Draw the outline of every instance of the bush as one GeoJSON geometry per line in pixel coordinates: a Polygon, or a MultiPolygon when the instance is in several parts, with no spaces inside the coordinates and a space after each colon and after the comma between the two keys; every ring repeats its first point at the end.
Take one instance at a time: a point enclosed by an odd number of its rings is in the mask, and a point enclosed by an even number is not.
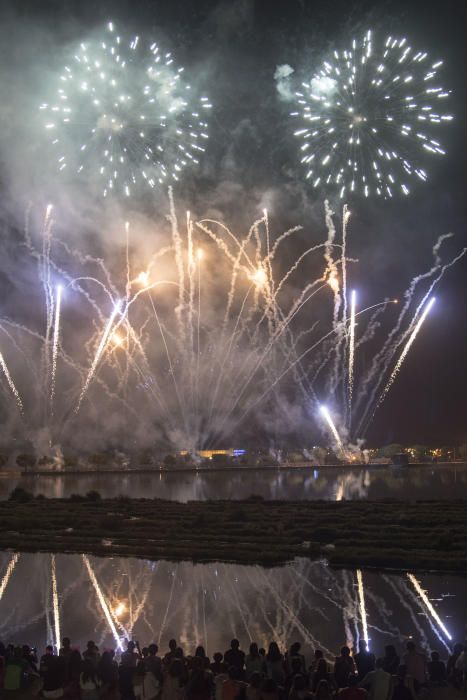
{"type": "Polygon", "coordinates": [[[28,454],[19,454],[16,459],[17,465],[23,469],[31,468],[35,466],[36,462],[34,455],[28,454]]]}
{"type": "Polygon", "coordinates": [[[54,464],[54,460],[51,457],[47,456],[42,456],[38,461],[38,465],[41,466],[51,466],[54,464]]]}
{"type": "Polygon", "coordinates": [[[89,456],[88,460],[91,465],[96,466],[105,466],[108,464],[109,460],[109,455],[105,453],[94,453],[89,456]]]}
{"type": "Polygon", "coordinates": [[[20,503],[25,503],[30,501],[34,498],[32,494],[21,487],[17,487],[12,490],[9,496],[9,501],[14,501],[20,503]]]}
{"type": "Polygon", "coordinates": [[[86,495],[86,499],[89,501],[100,501],[101,499],[101,495],[98,491],[94,490],[90,490],[86,495]]]}
{"type": "Polygon", "coordinates": [[[65,468],[74,468],[78,466],[78,461],[77,457],[66,455],[63,462],[65,468]]]}
{"type": "Polygon", "coordinates": [[[3,454],[0,454],[0,468],[1,468],[5,467],[8,461],[8,456],[3,454]]]}
{"type": "Polygon", "coordinates": [[[68,501],[76,503],[85,501],[86,500],[85,496],[84,496],[80,494],[71,494],[68,501]]]}
{"type": "Polygon", "coordinates": [[[172,468],[176,466],[176,459],[173,455],[169,454],[164,457],[163,462],[163,463],[166,468],[172,468]]]}

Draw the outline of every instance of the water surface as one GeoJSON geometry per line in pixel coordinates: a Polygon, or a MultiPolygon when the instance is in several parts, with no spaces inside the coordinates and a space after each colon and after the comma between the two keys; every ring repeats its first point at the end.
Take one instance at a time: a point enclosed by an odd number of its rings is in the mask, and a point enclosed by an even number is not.
{"type": "MultiPolygon", "coordinates": [[[[139,640],[142,645],[156,640],[165,651],[170,637],[176,637],[189,654],[199,642],[205,646],[209,654],[227,649],[231,638],[237,637],[245,649],[252,639],[265,646],[273,637],[283,646],[297,640],[303,643],[307,656],[318,646],[332,656],[343,642],[355,643],[362,633],[362,615],[355,571],[334,571],[323,562],[298,559],[288,565],[267,570],[259,566],[157,562],[120,558],[105,559],[59,554],[55,556],[55,579],[59,605],[54,612],[52,555],[44,553],[15,555],[3,552],[0,556],[0,571],[6,583],[0,602],[0,639],[5,642],[28,643],[43,649],[46,643],[55,641],[57,619],[59,635],[68,635],[81,649],[90,638],[101,648],[115,647],[118,639],[127,635],[139,640]],[[117,635],[116,642],[97,592],[108,607],[117,635]]],[[[437,621],[432,617],[407,576],[363,572],[363,588],[371,648],[377,653],[387,644],[394,643],[400,649],[410,635],[427,650],[438,649],[445,658],[449,640],[437,621]]],[[[448,633],[456,640],[464,638],[467,615],[467,578],[426,574],[417,576],[448,633]]]]}
{"type": "Polygon", "coordinates": [[[240,499],[259,494],[266,499],[323,499],[327,500],[354,499],[377,499],[388,498],[404,500],[419,500],[467,498],[467,464],[449,464],[403,468],[373,466],[366,468],[314,468],[257,470],[239,471],[231,470],[196,473],[109,473],[59,476],[55,475],[26,476],[21,477],[10,474],[0,478],[0,498],[7,498],[12,489],[19,485],[36,494],[41,493],[48,497],[66,497],[74,493],[85,494],[91,490],[98,490],[105,498],[123,494],[133,497],[159,498],[182,501],[216,499],[240,499]]]}

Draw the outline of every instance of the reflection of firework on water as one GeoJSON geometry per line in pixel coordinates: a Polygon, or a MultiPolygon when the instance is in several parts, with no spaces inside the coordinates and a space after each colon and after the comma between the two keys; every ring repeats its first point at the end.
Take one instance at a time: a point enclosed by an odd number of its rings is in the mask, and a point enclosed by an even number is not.
{"type": "Polygon", "coordinates": [[[223,224],[209,220],[194,222],[188,215],[186,230],[180,230],[172,201],[170,215],[171,227],[163,244],[143,261],[131,246],[131,226],[126,226],[126,272],[114,277],[101,260],[79,254],[53,234],[50,210],[40,237],[46,241],[38,250],[28,233],[25,247],[37,262],[46,300],[46,329],[43,335],[8,318],[0,319],[0,351],[7,383],[3,385],[7,408],[14,397],[21,414],[8,411],[12,429],[40,436],[42,455],[54,444],[82,444],[77,422],[85,428],[87,444],[95,433],[119,446],[160,444],[194,451],[229,441],[250,417],[267,426],[272,422],[287,424],[290,404],[301,405],[304,424],[317,415],[324,399],[335,430],[330,429],[338,451],[349,458],[348,443],[364,436],[386,380],[385,396],[426,317],[428,297],[444,273],[465,251],[444,265],[439,254],[444,236],[433,247],[434,263],[429,271],[412,279],[394,325],[386,337],[381,329],[383,312],[397,308],[388,299],[364,309],[357,308],[354,294],[347,305],[348,260],[346,256],[348,210],[344,215],[343,241],[339,239],[330,209],[326,204],[327,238],[304,249],[288,269],[283,263],[283,254],[299,227],[274,237],[265,213],[244,236],[237,236],[223,224]],[[359,365],[359,352],[366,342],[373,347],[382,332],[383,342],[366,369],[359,365]],[[307,264],[307,282],[303,287],[299,277],[307,264]],[[317,277],[309,279],[314,265],[317,277]]]}
{"type": "Polygon", "coordinates": [[[335,51],[309,81],[305,82],[296,94],[297,109],[291,114],[302,122],[295,132],[301,141],[301,160],[314,187],[332,186],[337,188],[342,198],[352,192],[367,196],[391,197],[397,193],[409,194],[409,182],[414,176],[424,181],[428,178],[424,166],[424,156],[428,154],[443,155],[444,151],[434,131],[454,117],[445,113],[444,104],[450,93],[440,85],[437,75],[443,61],[434,61],[424,52],[413,49],[406,38],[387,37],[383,42],[368,31],[361,41],[354,39],[348,49],[335,51]]]}
{"type": "Polygon", "coordinates": [[[4,593],[9,582],[11,576],[20,557],[19,553],[12,554],[8,563],[4,574],[0,583],[0,601],[2,600],[4,593]]]}
{"type": "Polygon", "coordinates": [[[105,617],[113,636],[115,642],[119,650],[122,651],[123,647],[122,643],[118,634],[107,603],[90,562],[89,557],[83,554],[82,557],[98,599],[102,612],[105,617]]]}
{"type": "Polygon", "coordinates": [[[408,572],[407,576],[426,607],[430,615],[448,640],[452,642],[452,637],[444,624],[441,620],[438,614],[433,605],[429,599],[426,591],[422,588],[418,579],[412,574],[408,572]]]}
{"type": "Polygon", "coordinates": [[[81,43],[60,75],[59,86],[50,102],[45,102],[40,106],[45,115],[45,129],[50,136],[60,171],[79,173],[89,181],[101,183],[104,196],[110,193],[129,196],[136,186],[143,184],[152,188],[179,178],[181,172],[188,164],[197,164],[208,135],[206,117],[211,106],[207,97],[197,98],[190,86],[183,79],[183,68],[176,68],[172,54],[163,52],[157,44],[137,36],[130,39],[119,33],[113,23],[109,23],[102,37],[81,43]]]}
{"type": "MultiPolygon", "coordinates": [[[[61,592],[62,622],[69,632],[72,626],[73,641],[80,646],[95,635],[100,648],[113,646],[122,651],[124,638],[137,638],[146,643],[154,641],[165,646],[169,638],[176,638],[189,654],[201,643],[210,655],[227,647],[231,637],[239,638],[244,649],[253,640],[266,647],[272,638],[284,649],[293,641],[300,640],[307,654],[320,647],[330,660],[344,639],[355,650],[359,640],[371,637],[374,650],[389,642],[400,644],[411,635],[426,649],[430,649],[444,626],[441,618],[447,613],[445,604],[437,611],[427,598],[434,612],[435,628],[429,617],[420,616],[420,602],[409,590],[402,575],[378,575],[373,572],[357,573],[357,590],[352,572],[331,570],[323,561],[296,560],[288,565],[266,571],[261,567],[216,563],[199,565],[161,561],[156,563],[132,559],[100,559],[95,557],[56,555],[57,584],[61,592]]],[[[7,624],[0,622],[0,633],[9,640],[42,643],[47,634],[45,622],[47,615],[41,603],[40,615],[36,614],[37,599],[35,586],[45,585],[41,575],[31,587],[31,571],[46,564],[49,593],[51,582],[50,555],[26,554],[17,570],[16,587],[9,586],[0,613],[4,621],[4,609],[13,608],[14,614],[7,624]],[[12,605],[25,586],[22,606],[12,605]]],[[[433,577],[434,584],[439,591],[440,580],[433,577]]]]}
{"type": "Polygon", "coordinates": [[[53,612],[54,622],[55,642],[56,652],[58,653],[61,643],[60,620],[60,611],[57,582],[56,571],[56,561],[55,554],[51,554],[51,571],[52,593],[53,612]]]}
{"type": "Polygon", "coordinates": [[[363,575],[361,570],[357,569],[356,573],[357,579],[358,593],[360,613],[361,620],[362,624],[363,634],[363,639],[364,639],[367,651],[369,650],[369,643],[368,628],[366,607],[364,586],[363,579],[363,575]]]}

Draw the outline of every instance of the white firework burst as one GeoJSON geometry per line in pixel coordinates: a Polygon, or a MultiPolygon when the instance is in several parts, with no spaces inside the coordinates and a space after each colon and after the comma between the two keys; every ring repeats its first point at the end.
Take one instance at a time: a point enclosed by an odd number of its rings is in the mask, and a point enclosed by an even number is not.
{"type": "Polygon", "coordinates": [[[366,196],[391,197],[397,193],[408,195],[410,181],[414,176],[426,181],[425,156],[429,154],[443,155],[445,151],[433,131],[454,118],[444,112],[443,103],[450,93],[439,84],[437,75],[443,61],[432,62],[427,53],[414,50],[404,38],[388,37],[383,41],[374,40],[369,30],[361,41],[353,40],[350,48],[333,54],[296,95],[297,108],[291,114],[302,123],[294,134],[301,139],[301,161],[306,169],[306,176],[314,186],[334,186],[343,198],[351,192],[366,196]]]}
{"type": "Polygon", "coordinates": [[[129,39],[118,33],[113,23],[109,21],[104,35],[100,40],[81,43],[61,74],[54,99],[39,106],[46,115],[44,126],[51,137],[60,171],[78,173],[93,183],[98,182],[104,196],[112,193],[130,196],[136,186],[146,185],[152,188],[178,180],[183,169],[190,164],[198,164],[208,135],[207,114],[212,107],[207,96],[194,96],[190,85],[183,81],[183,68],[176,67],[171,53],[163,53],[157,43],[147,41],[137,36],[129,39]]]}

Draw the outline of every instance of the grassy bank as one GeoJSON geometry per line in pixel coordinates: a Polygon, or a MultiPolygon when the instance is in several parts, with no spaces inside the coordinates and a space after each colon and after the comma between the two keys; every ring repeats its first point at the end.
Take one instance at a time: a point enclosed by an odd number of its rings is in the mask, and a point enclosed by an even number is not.
{"type": "Polygon", "coordinates": [[[19,489],[15,498],[0,503],[0,550],[90,553],[101,556],[123,556],[155,559],[233,562],[247,564],[276,565],[298,556],[314,558],[325,556],[332,566],[340,567],[467,572],[467,501],[402,503],[392,502],[265,501],[257,496],[243,501],[214,501],[182,503],[155,499],[102,499],[94,492],[85,497],[73,496],[69,499],[33,498],[19,489]]]}

